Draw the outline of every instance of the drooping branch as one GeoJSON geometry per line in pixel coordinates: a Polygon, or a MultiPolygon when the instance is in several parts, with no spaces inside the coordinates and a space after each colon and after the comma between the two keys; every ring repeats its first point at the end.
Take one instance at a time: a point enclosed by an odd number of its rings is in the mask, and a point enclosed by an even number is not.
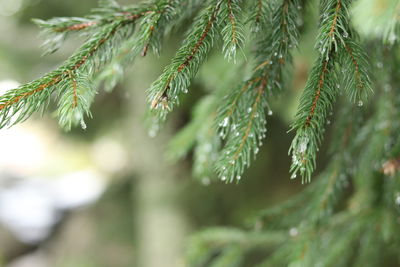
{"type": "Polygon", "coordinates": [[[216,169],[220,178],[230,182],[239,179],[244,171],[245,167],[249,166],[252,157],[257,154],[265,136],[266,128],[266,115],[272,115],[267,99],[271,98],[276,93],[281,92],[281,83],[282,73],[286,62],[291,62],[291,57],[290,53],[291,49],[297,47],[298,29],[295,23],[298,16],[298,1],[284,1],[271,12],[272,20],[270,25],[265,28],[270,30],[265,36],[258,41],[258,49],[256,52],[256,66],[252,72],[252,76],[230,92],[221,102],[216,121],[220,137],[227,139],[216,165],[216,169]]]}
{"type": "Polygon", "coordinates": [[[182,46],[179,50],[169,66],[166,67],[163,73],[152,85],[148,92],[148,98],[150,103],[150,107],[154,110],[155,116],[162,120],[165,119],[166,114],[178,100],[178,96],[180,92],[186,92],[192,78],[195,74],[211,48],[212,39],[218,26],[217,22],[220,12],[219,13],[223,0],[216,3],[212,2],[208,7],[196,20],[192,29],[186,38],[182,46]]]}
{"type": "Polygon", "coordinates": [[[294,122],[292,126],[292,130],[296,130],[296,135],[289,150],[292,155],[292,167],[291,165],[292,178],[296,177],[299,171],[303,181],[309,182],[312,174],[316,166],[316,156],[319,145],[323,138],[323,134],[328,115],[332,107],[340,88],[340,81],[344,80],[343,84],[351,99],[362,101],[361,99],[365,98],[370,88],[370,82],[366,68],[366,60],[360,48],[353,39],[352,32],[349,23],[349,18],[348,9],[351,1],[343,0],[325,1],[322,10],[322,18],[318,40],[317,47],[320,52],[320,55],[309,76],[307,83],[300,100],[300,104],[294,122]],[[349,75],[343,75],[337,71],[336,64],[341,64],[341,66],[350,70],[349,75]]]}
{"type": "MultiPolygon", "coordinates": [[[[104,25],[101,29],[90,38],[86,42],[83,46],[62,65],[57,69],[30,83],[23,85],[16,89],[10,90],[0,98],[0,110],[1,122],[0,127],[3,127],[11,122],[11,118],[15,115],[19,117],[13,123],[25,120],[34,112],[43,107],[53,92],[58,88],[58,94],[63,94],[67,92],[67,84],[72,85],[73,91],[72,106],[76,107],[79,106],[79,98],[75,89],[79,87],[75,78],[80,73],[89,71],[88,75],[93,75],[101,66],[96,58],[102,58],[104,53],[113,53],[110,49],[111,43],[116,44],[114,40],[115,36],[120,35],[127,31],[132,23],[143,16],[154,12],[149,10],[135,14],[131,14],[104,25]],[[88,62],[92,66],[88,69],[88,62]]],[[[72,118],[72,116],[66,116],[60,113],[60,116],[72,118]]],[[[104,64],[105,60],[101,60],[104,64]]]]}

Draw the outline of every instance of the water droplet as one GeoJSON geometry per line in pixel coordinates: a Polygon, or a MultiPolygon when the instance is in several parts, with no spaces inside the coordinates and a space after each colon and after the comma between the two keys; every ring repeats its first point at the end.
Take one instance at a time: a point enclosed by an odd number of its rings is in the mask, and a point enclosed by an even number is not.
{"type": "Polygon", "coordinates": [[[226,176],[222,176],[221,179],[222,181],[226,181],[227,177],[226,176]]]}
{"type": "Polygon", "coordinates": [[[272,110],[268,110],[268,115],[271,116],[273,115],[273,111],[272,110]]]}
{"type": "Polygon", "coordinates": [[[81,128],[84,130],[88,129],[87,128],[87,126],[84,120],[82,119],[80,122],[81,128]]]}
{"type": "Polygon", "coordinates": [[[297,177],[297,175],[298,174],[294,173],[291,175],[291,179],[293,179],[297,177]]]}
{"type": "Polygon", "coordinates": [[[247,110],[248,113],[251,113],[252,109],[250,106],[247,110]]]}
{"type": "Polygon", "coordinates": [[[227,127],[229,123],[229,117],[225,117],[221,123],[220,124],[221,127],[227,127]]]}
{"type": "Polygon", "coordinates": [[[240,180],[241,178],[240,174],[239,176],[238,174],[236,177],[237,180],[240,180]]]}
{"type": "Polygon", "coordinates": [[[349,36],[349,35],[346,31],[343,35],[344,38],[348,38],[349,36]]]}
{"type": "Polygon", "coordinates": [[[182,93],[186,93],[184,94],[188,93],[188,89],[186,88],[185,87],[182,91],[184,92],[182,93]]]}
{"type": "Polygon", "coordinates": [[[232,159],[229,163],[232,165],[236,164],[235,163],[234,159],[233,161],[232,159]]]}
{"type": "Polygon", "coordinates": [[[289,234],[290,236],[294,237],[298,235],[298,229],[296,227],[292,227],[291,229],[290,227],[289,234]]]}
{"type": "Polygon", "coordinates": [[[276,52],[275,51],[274,56],[277,56],[279,54],[276,52]]]}
{"type": "Polygon", "coordinates": [[[308,138],[304,137],[303,137],[299,144],[299,147],[298,152],[300,153],[304,153],[306,151],[309,140],[308,138]]]}
{"type": "Polygon", "coordinates": [[[361,100],[359,100],[357,104],[359,107],[363,106],[363,101],[361,100]]]}

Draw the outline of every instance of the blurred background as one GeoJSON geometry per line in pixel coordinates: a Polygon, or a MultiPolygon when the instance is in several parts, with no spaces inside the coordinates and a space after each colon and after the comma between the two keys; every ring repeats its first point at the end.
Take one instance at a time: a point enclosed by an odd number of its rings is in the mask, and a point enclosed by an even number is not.
{"type": "MultiPolygon", "coordinates": [[[[128,71],[124,81],[110,95],[100,90],[92,109],[94,118],[87,121],[87,130],[77,128],[67,133],[60,130],[51,107],[42,117],[38,115],[26,122],[0,132],[0,267],[79,267],[104,266],[175,267],[184,266],[184,252],[191,235],[200,230],[214,226],[251,227],[246,221],[258,211],[285,199],[302,189],[298,181],[290,181],[288,172],[290,160],[287,153],[292,136],[286,133],[296,108],[298,95],[305,81],[308,70],[314,59],[313,48],[315,22],[303,21],[307,30],[289,76],[288,91],[272,105],[274,115],[269,117],[267,138],[262,150],[239,184],[226,184],[209,180],[197,181],[191,176],[191,154],[184,160],[176,163],[165,161],[165,150],[171,137],[189,121],[191,108],[200,97],[213,90],[221,76],[232,69],[219,53],[215,53],[202,68],[190,94],[173,114],[158,136],[150,138],[142,119],[146,108],[145,91],[172,57],[182,38],[182,32],[167,39],[161,58],[151,55],[144,59],[140,58],[128,71]]],[[[0,88],[2,92],[34,79],[53,69],[71,54],[82,43],[82,39],[71,39],[54,55],[41,57],[39,29],[30,22],[31,18],[47,19],[56,16],[83,16],[98,4],[96,0],[0,0],[0,88]]],[[[122,4],[135,1],[117,1],[122,4]]]]}

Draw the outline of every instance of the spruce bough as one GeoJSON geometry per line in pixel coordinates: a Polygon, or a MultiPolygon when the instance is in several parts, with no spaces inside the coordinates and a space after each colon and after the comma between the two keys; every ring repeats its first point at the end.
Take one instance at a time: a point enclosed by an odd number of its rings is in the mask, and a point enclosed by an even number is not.
{"type": "MultiPolygon", "coordinates": [[[[213,152],[216,164],[207,164],[208,168],[213,168],[221,180],[229,182],[240,180],[243,173],[259,150],[267,130],[267,115],[273,115],[268,104],[286,89],[283,77],[292,60],[291,53],[297,48],[300,35],[299,30],[303,14],[304,3],[298,0],[266,1],[248,1],[234,0],[206,1],[160,0],[133,6],[120,6],[114,1],[100,1],[100,6],[85,18],[56,18],[46,21],[35,19],[47,38],[44,44],[46,54],[55,52],[69,35],[79,32],[90,36],[84,45],[59,68],[30,83],[8,92],[0,98],[0,127],[17,123],[26,119],[34,112],[45,108],[51,96],[56,95],[58,103],[58,114],[60,125],[67,130],[78,124],[85,126],[85,117],[91,116],[90,106],[96,94],[97,85],[102,81],[109,92],[123,75],[123,70],[138,55],[146,56],[149,50],[159,53],[162,40],[171,27],[178,26],[193,14],[197,14],[183,42],[170,63],[148,90],[148,101],[156,129],[179,101],[180,95],[189,91],[191,82],[213,47],[219,40],[222,44],[222,51],[227,59],[236,62],[239,54],[245,52],[246,40],[254,47],[249,56],[254,67],[249,77],[237,86],[231,84],[231,89],[213,96],[216,103],[208,113],[214,123],[209,125],[208,149],[195,158],[210,158],[208,150],[213,152]]],[[[344,90],[352,102],[362,104],[371,90],[367,57],[350,22],[350,7],[352,0],[321,1],[321,17],[316,46],[319,55],[309,75],[292,128],[296,134],[290,149],[292,157],[292,179],[300,172],[303,181],[309,182],[316,165],[316,155],[323,136],[326,119],[339,93],[344,90]]],[[[198,176],[211,171],[198,167],[198,176]]],[[[199,139],[191,142],[197,145],[199,139]]]]}
{"type": "MultiPolygon", "coordinates": [[[[189,266],[202,266],[211,262],[216,266],[233,266],[245,261],[246,253],[260,245],[275,247],[275,251],[258,266],[276,266],[283,263],[295,266],[378,266],[381,256],[395,257],[392,250],[399,249],[400,171],[400,96],[398,88],[400,63],[398,35],[400,6],[397,0],[388,0],[382,3],[378,0],[320,0],[318,31],[315,43],[316,59],[311,69],[290,129],[295,135],[288,152],[292,159],[291,178],[301,177],[302,182],[310,182],[317,165],[317,154],[324,137],[325,127],[331,114],[334,125],[329,164],[318,175],[318,179],[297,196],[274,208],[261,212],[255,221],[261,234],[233,229],[210,229],[196,236],[188,252],[189,266]],[[324,236],[324,243],[310,242],[314,236],[324,236]],[[355,247],[358,252],[355,256],[349,247],[355,247]],[[281,246],[288,238],[291,245],[281,246]],[[338,99],[340,109],[333,110],[338,99]],[[216,249],[218,257],[211,257],[216,249]],[[367,102],[372,94],[374,100],[367,102]],[[322,259],[319,255],[328,255],[322,259]]],[[[121,6],[113,0],[102,0],[97,8],[84,18],[56,18],[45,21],[35,20],[46,36],[45,53],[52,53],[59,49],[66,38],[76,33],[86,34],[87,40],[71,57],[55,70],[36,80],[9,91],[0,97],[0,128],[10,126],[25,120],[35,112],[44,110],[53,96],[57,104],[57,115],[61,126],[67,130],[78,124],[84,127],[99,84],[109,92],[122,77],[124,69],[138,56],[146,56],[150,50],[159,54],[165,35],[188,21],[192,21],[179,49],[159,77],[146,92],[152,130],[158,129],[178,103],[181,95],[189,92],[191,83],[212,51],[220,49],[227,61],[240,66],[246,57],[252,68],[242,81],[232,78],[200,100],[193,110],[192,120],[171,140],[169,156],[178,160],[194,149],[194,175],[203,180],[216,175],[225,182],[238,182],[258,152],[266,135],[268,117],[273,115],[269,103],[287,91],[292,55],[297,49],[302,36],[304,18],[317,3],[299,0],[155,0],[132,6],[121,6]]]]}

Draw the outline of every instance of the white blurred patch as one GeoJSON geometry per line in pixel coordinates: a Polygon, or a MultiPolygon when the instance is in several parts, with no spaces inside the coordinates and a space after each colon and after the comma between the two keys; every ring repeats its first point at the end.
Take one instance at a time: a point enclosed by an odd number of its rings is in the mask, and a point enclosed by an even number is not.
{"type": "Polygon", "coordinates": [[[103,178],[99,176],[96,172],[88,170],[69,174],[54,180],[26,179],[0,190],[0,223],[4,224],[21,241],[27,243],[36,243],[46,238],[50,233],[52,228],[60,218],[61,211],[83,207],[94,202],[100,197],[104,190],[103,178]]]}
{"type": "Polygon", "coordinates": [[[50,190],[53,195],[53,201],[57,208],[65,210],[66,209],[73,209],[88,205],[96,201],[101,195],[105,189],[104,178],[100,176],[100,174],[90,170],[86,170],[68,174],[57,179],[53,181],[50,185],[50,190]]]}
{"type": "Polygon", "coordinates": [[[0,132],[0,145],[3,153],[0,153],[0,170],[7,171],[16,174],[24,175],[39,167],[46,157],[46,149],[45,144],[43,141],[43,136],[41,136],[37,133],[35,133],[33,129],[19,125],[16,125],[9,129],[2,129],[0,132]]]}
{"type": "Polygon", "coordinates": [[[53,201],[45,184],[33,180],[29,181],[20,182],[14,186],[1,190],[0,191],[0,221],[15,234],[17,238],[26,243],[35,243],[47,237],[52,226],[56,223],[58,218],[56,209],[54,207],[53,201]]]}

